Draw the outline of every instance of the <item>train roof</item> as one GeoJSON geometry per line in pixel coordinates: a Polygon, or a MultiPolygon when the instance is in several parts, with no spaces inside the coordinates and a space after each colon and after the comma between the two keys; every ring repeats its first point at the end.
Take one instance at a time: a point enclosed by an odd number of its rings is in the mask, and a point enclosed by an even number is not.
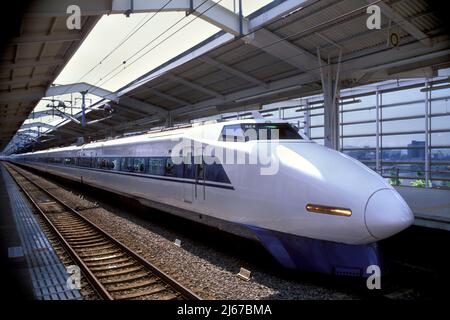
{"type": "MultiPolygon", "coordinates": [[[[123,137],[116,139],[94,141],[80,146],[69,146],[44,150],[29,153],[25,153],[22,155],[37,154],[41,154],[49,152],[61,152],[95,148],[103,146],[111,146],[125,144],[132,144],[151,141],[167,139],[177,139],[185,137],[190,139],[213,140],[217,140],[224,125],[259,123],[268,123],[269,121],[262,119],[246,119],[244,120],[236,120],[220,122],[198,123],[183,127],[171,128],[167,128],[160,130],[150,131],[146,133],[127,137],[123,137]]],[[[275,123],[288,123],[288,121],[279,120],[275,123]]]]}

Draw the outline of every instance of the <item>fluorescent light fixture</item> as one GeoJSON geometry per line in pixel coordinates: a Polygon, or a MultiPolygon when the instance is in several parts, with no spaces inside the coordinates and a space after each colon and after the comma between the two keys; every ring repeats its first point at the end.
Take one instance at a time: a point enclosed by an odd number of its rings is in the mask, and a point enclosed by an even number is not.
{"type": "Polygon", "coordinates": [[[235,100],[234,102],[238,103],[247,101],[258,98],[263,97],[269,96],[275,94],[280,93],[302,87],[302,85],[296,85],[285,88],[276,90],[275,90],[247,97],[235,100]]]}

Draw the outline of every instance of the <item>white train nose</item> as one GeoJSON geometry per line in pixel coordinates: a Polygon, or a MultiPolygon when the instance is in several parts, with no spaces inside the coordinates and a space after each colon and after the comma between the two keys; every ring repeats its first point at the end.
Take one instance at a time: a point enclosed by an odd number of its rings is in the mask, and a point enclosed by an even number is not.
{"type": "Polygon", "coordinates": [[[366,226],[371,234],[377,239],[383,239],[395,234],[409,227],[414,221],[414,217],[412,212],[406,203],[397,192],[390,189],[381,189],[374,193],[367,202],[365,213],[366,226]]]}

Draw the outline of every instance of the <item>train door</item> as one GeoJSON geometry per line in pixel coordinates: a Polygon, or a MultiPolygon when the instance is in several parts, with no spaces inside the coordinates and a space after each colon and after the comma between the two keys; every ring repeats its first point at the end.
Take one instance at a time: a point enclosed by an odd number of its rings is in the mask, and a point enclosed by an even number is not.
{"type": "Polygon", "coordinates": [[[196,202],[201,202],[205,200],[205,195],[206,197],[205,190],[206,192],[205,181],[205,165],[203,157],[203,149],[199,150],[198,151],[194,157],[194,173],[195,177],[194,192],[194,197],[196,202]]]}
{"type": "Polygon", "coordinates": [[[184,201],[190,203],[194,202],[198,203],[204,201],[206,196],[205,191],[205,168],[203,156],[203,150],[198,150],[194,155],[193,149],[189,149],[185,155],[184,159],[183,170],[183,177],[185,180],[183,184],[183,193],[184,201]]]}
{"type": "Polygon", "coordinates": [[[84,170],[83,170],[79,167],[85,167],[86,165],[86,153],[84,149],[85,147],[85,145],[83,145],[79,151],[78,157],[78,161],[77,166],[78,164],[78,170],[77,170],[80,177],[80,182],[83,183],[85,178],[84,175],[84,170]]]}
{"type": "Polygon", "coordinates": [[[183,186],[183,198],[185,202],[192,203],[194,199],[194,185],[193,180],[194,174],[193,153],[193,149],[184,149],[183,160],[183,179],[184,177],[183,186]]]}

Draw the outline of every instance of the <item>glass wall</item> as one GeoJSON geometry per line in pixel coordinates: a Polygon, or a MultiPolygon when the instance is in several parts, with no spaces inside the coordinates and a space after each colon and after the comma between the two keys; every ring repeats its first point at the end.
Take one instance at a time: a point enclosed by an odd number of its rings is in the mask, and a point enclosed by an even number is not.
{"type": "Polygon", "coordinates": [[[433,90],[429,93],[430,104],[429,115],[429,129],[430,133],[429,137],[430,155],[430,179],[433,185],[437,185],[443,187],[450,187],[450,88],[440,88],[436,85],[433,90]]]}
{"type": "Polygon", "coordinates": [[[363,97],[355,98],[356,103],[349,105],[342,104],[340,108],[341,146],[341,151],[359,160],[389,180],[391,184],[421,187],[450,187],[450,88],[442,86],[438,81],[430,81],[427,85],[426,81],[413,83],[409,82],[403,86],[399,82],[393,85],[388,83],[377,85],[363,97]]]}
{"type": "MultiPolygon", "coordinates": [[[[412,80],[390,81],[348,90],[342,90],[339,111],[340,151],[357,159],[386,178],[391,184],[418,187],[427,187],[450,188],[450,88],[446,79],[412,80]]],[[[324,144],[324,115],[323,96],[319,95],[265,106],[261,112],[265,118],[274,120],[279,119],[287,120],[300,129],[313,140],[320,144],[324,144]]],[[[253,118],[249,112],[241,114],[233,114],[221,117],[224,119],[253,118]]]]}

